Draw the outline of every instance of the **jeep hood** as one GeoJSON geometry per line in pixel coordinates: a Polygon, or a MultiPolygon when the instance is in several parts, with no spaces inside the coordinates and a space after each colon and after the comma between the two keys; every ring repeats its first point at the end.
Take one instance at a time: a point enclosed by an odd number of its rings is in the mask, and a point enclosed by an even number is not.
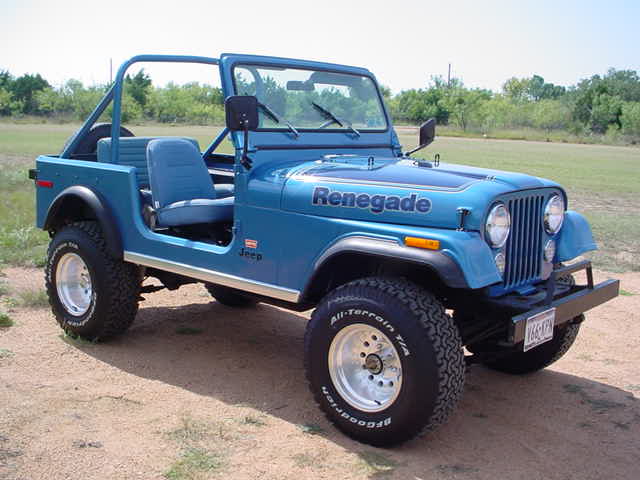
{"type": "Polygon", "coordinates": [[[559,186],[555,183],[537,177],[516,173],[450,164],[434,165],[428,162],[418,162],[406,159],[354,156],[329,156],[317,161],[305,163],[288,171],[282,199],[282,209],[309,214],[341,218],[435,227],[454,228],[459,224],[459,207],[471,210],[465,222],[467,228],[479,230],[487,209],[496,198],[505,193],[520,190],[559,186]]]}

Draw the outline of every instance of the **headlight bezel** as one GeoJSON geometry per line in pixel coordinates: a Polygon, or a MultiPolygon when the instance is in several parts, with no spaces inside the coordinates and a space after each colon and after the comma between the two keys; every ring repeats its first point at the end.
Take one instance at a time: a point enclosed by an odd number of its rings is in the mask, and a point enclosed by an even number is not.
{"type": "Polygon", "coordinates": [[[554,193],[548,199],[543,212],[543,217],[542,219],[544,228],[546,233],[552,236],[558,234],[562,227],[564,220],[565,208],[565,202],[562,196],[558,193],[554,193]],[[559,220],[556,227],[552,229],[552,222],[550,221],[551,215],[558,216],[559,220]],[[560,211],[558,212],[551,214],[551,208],[554,208],[554,202],[560,202],[559,203],[559,208],[557,203],[556,203],[555,208],[560,211]]]}
{"type": "Polygon", "coordinates": [[[497,202],[490,208],[484,224],[485,239],[492,248],[503,248],[509,237],[511,230],[511,215],[506,205],[502,202],[497,202]],[[505,210],[507,220],[506,233],[500,238],[494,239],[492,232],[492,225],[495,224],[495,216],[498,210],[505,210]]]}

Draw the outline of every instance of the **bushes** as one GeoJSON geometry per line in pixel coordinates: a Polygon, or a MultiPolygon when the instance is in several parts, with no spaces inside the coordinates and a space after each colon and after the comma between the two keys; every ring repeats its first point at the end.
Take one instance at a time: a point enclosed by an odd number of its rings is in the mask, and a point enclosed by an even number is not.
{"type": "MultiPolygon", "coordinates": [[[[219,124],[224,123],[223,95],[220,88],[193,82],[181,86],[171,83],[163,87],[154,87],[145,72],[141,70],[135,75],[125,77],[122,107],[122,122],[127,123],[145,121],[155,121],[166,123],[219,124]]],[[[108,90],[109,85],[101,85],[86,87],[80,81],[72,79],[57,87],[52,87],[39,75],[24,75],[16,79],[6,71],[0,71],[0,116],[37,115],[45,117],[86,119],[108,90]]],[[[111,115],[112,106],[106,112],[107,117],[111,115]]]]}
{"type": "Polygon", "coordinates": [[[640,102],[627,102],[622,106],[621,127],[624,134],[640,137],[640,102]]]}
{"type": "MultiPolygon", "coordinates": [[[[499,94],[488,90],[466,88],[458,78],[447,83],[440,77],[433,77],[425,88],[405,90],[393,96],[387,87],[382,86],[381,90],[394,122],[417,125],[432,117],[441,125],[449,125],[459,128],[464,135],[468,132],[504,136],[509,131],[515,135],[536,130],[536,138],[577,140],[590,142],[609,141],[634,143],[640,141],[640,79],[635,71],[618,71],[611,69],[603,76],[595,75],[568,88],[549,83],[539,76],[508,79],[499,94]]],[[[165,123],[224,124],[223,94],[220,88],[194,82],[181,85],[170,83],[163,87],[155,87],[148,76],[141,69],[137,74],[125,77],[122,118],[125,123],[151,121],[165,123]]],[[[6,71],[0,71],[0,116],[38,115],[60,119],[85,120],[107,91],[108,85],[85,87],[79,80],[70,80],[58,87],[52,87],[38,74],[15,78],[6,71]]],[[[331,109],[343,115],[341,103],[337,100],[331,109]]]]}

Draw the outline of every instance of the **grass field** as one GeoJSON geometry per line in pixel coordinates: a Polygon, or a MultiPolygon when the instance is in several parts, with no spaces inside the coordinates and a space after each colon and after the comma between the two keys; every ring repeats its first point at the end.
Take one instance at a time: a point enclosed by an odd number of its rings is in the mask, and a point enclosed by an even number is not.
{"type": "MultiPolygon", "coordinates": [[[[590,221],[600,247],[598,252],[591,255],[597,267],[611,271],[640,270],[640,148],[499,140],[438,137],[432,146],[418,154],[427,157],[440,152],[441,161],[527,173],[555,180],[567,189],[571,208],[585,214],[590,221]]],[[[20,125],[0,123],[0,233],[0,264],[27,265],[41,265],[48,239],[46,234],[35,229],[33,221],[33,208],[34,196],[32,184],[26,177],[26,170],[33,165],[35,156],[44,153],[58,153],[65,141],[78,127],[71,125],[20,125]]],[[[196,137],[202,146],[207,145],[218,131],[219,127],[157,126],[144,125],[130,127],[137,136],[168,135],[196,137]]],[[[418,136],[413,130],[402,129],[398,132],[405,149],[413,146],[418,136]]],[[[231,145],[226,142],[222,145],[226,152],[231,152],[231,145]]]]}

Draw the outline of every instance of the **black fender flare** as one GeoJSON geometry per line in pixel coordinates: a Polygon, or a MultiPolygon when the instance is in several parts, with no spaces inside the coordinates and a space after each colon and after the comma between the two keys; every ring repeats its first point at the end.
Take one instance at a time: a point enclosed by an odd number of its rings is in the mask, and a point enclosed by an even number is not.
{"type": "Polygon", "coordinates": [[[54,230],[56,225],[56,219],[59,218],[61,208],[65,201],[74,198],[80,201],[93,213],[101,228],[106,244],[107,252],[113,257],[117,259],[123,259],[123,248],[121,236],[118,230],[116,220],[108,203],[104,197],[99,193],[85,186],[79,185],[75,185],[65,189],[57,195],[49,207],[44,224],[43,229],[49,231],[54,230]]]}
{"type": "Polygon", "coordinates": [[[306,286],[303,296],[304,299],[311,288],[316,277],[321,268],[338,255],[351,253],[364,254],[370,256],[408,262],[428,267],[440,278],[444,285],[450,288],[470,288],[461,268],[455,260],[440,251],[415,248],[405,246],[394,240],[361,236],[351,236],[337,241],[325,250],[314,263],[312,275],[306,286]]]}

